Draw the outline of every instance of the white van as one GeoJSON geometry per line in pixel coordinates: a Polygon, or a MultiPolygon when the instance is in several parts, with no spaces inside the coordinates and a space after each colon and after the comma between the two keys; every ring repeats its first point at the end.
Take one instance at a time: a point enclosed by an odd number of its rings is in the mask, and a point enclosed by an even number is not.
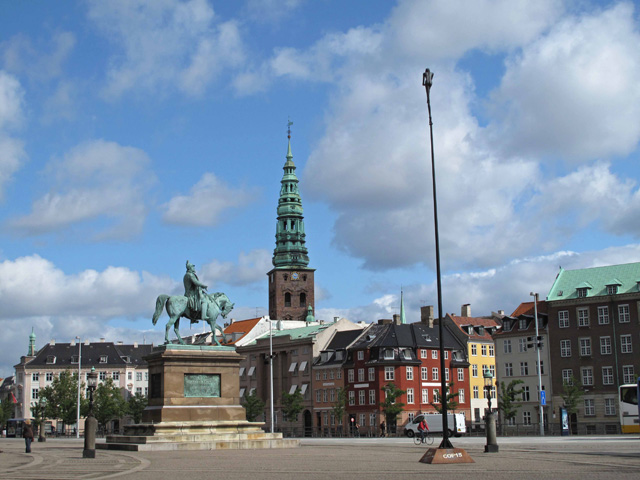
{"type": "MultiPolygon", "coordinates": [[[[442,433],[443,429],[442,424],[442,414],[438,413],[424,413],[416,416],[413,421],[410,421],[405,425],[404,430],[405,435],[409,437],[414,437],[418,432],[418,426],[424,417],[425,418],[431,433],[442,433]]],[[[466,420],[463,413],[448,413],[448,424],[449,436],[460,436],[464,433],[466,433],[466,420]]]]}

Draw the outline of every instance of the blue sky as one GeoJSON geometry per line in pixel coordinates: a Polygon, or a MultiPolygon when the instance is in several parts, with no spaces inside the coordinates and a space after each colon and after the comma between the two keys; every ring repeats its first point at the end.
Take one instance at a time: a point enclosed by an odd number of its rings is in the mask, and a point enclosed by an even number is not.
{"type": "Polygon", "coordinates": [[[421,82],[425,67],[435,72],[432,100],[445,312],[457,312],[468,302],[474,315],[513,310],[535,290],[545,297],[559,269],[640,261],[638,143],[640,136],[640,42],[638,2],[474,0],[418,1],[249,0],[234,2],[207,0],[89,1],[70,2],[3,2],[0,18],[0,321],[3,327],[0,376],[7,376],[26,350],[32,327],[40,345],[53,338],[62,343],[74,338],[159,342],[162,332],[150,322],[156,295],[181,293],[185,261],[190,259],[211,291],[224,291],[237,305],[231,316],[240,319],[267,314],[266,272],[271,268],[279,184],[285,159],[287,119],[292,119],[292,148],[301,187],[311,267],[316,268],[316,317],[371,321],[398,313],[402,287],[409,321],[418,319],[420,305],[436,304],[429,141],[426,98],[421,82]]]}

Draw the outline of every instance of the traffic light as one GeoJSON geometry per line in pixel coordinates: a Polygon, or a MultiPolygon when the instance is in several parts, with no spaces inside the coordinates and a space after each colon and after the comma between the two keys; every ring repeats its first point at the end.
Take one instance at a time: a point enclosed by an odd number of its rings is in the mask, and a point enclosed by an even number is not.
{"type": "Polygon", "coordinates": [[[531,336],[527,337],[527,349],[531,349],[535,347],[540,350],[543,346],[543,336],[539,335],[535,337],[531,336]]]}

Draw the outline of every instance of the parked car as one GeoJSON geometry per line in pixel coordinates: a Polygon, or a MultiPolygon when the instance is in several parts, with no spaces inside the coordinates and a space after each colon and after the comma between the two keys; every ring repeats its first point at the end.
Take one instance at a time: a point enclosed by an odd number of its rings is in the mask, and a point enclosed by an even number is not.
{"type": "MultiPolygon", "coordinates": [[[[438,413],[424,413],[416,416],[414,419],[407,422],[404,427],[404,434],[409,437],[414,437],[418,432],[418,426],[424,417],[425,418],[431,433],[443,433],[443,425],[442,414],[438,413]]],[[[460,436],[464,433],[466,433],[466,420],[463,413],[448,413],[447,418],[449,436],[460,436]]]]}

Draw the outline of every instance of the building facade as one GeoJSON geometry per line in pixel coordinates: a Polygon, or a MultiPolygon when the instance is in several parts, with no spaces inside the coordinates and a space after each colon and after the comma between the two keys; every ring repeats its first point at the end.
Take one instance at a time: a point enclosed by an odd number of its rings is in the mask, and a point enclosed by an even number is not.
{"type": "Polygon", "coordinates": [[[562,392],[564,384],[577,380],[581,383],[584,393],[576,413],[572,415],[573,431],[588,433],[619,431],[618,388],[623,384],[636,382],[638,371],[640,344],[640,263],[627,264],[574,270],[560,270],[548,295],[549,327],[549,337],[554,405],[563,406],[562,392]]]}

